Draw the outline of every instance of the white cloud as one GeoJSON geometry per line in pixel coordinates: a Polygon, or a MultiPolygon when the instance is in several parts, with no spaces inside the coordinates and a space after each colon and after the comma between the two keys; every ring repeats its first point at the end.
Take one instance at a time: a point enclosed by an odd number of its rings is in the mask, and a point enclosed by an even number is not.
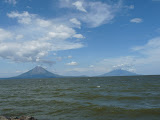
{"type": "Polygon", "coordinates": [[[21,13],[15,12],[8,13],[7,16],[11,18],[17,18],[19,23],[24,24],[30,24],[33,17],[34,19],[35,15],[33,14],[29,14],[29,13],[25,11],[26,12],[21,13]]]}
{"type": "Polygon", "coordinates": [[[160,37],[155,37],[157,38],[154,38],[150,40],[145,44],[141,46],[136,46],[131,49],[135,51],[133,52],[137,52],[142,56],[140,57],[136,60],[137,70],[141,70],[140,71],[145,73],[148,74],[160,74],[158,71],[159,71],[160,65],[160,61],[159,63],[160,57],[160,37]]]}
{"type": "Polygon", "coordinates": [[[128,5],[130,6],[127,5],[123,7],[131,10],[132,10],[136,7],[133,5],[128,5]]]}
{"type": "Polygon", "coordinates": [[[71,21],[70,22],[76,25],[77,25],[78,28],[82,27],[81,26],[81,22],[76,19],[77,18],[73,18],[69,20],[71,21]]]}
{"type": "Polygon", "coordinates": [[[132,50],[137,51],[143,54],[150,56],[153,56],[151,57],[155,56],[155,57],[160,55],[160,37],[155,37],[157,38],[154,38],[148,41],[145,45],[141,46],[136,46],[132,48],[132,50]]]}
{"type": "Polygon", "coordinates": [[[99,75],[103,74],[115,69],[121,69],[137,73],[138,74],[146,74],[150,75],[155,74],[160,74],[160,61],[159,63],[160,57],[160,37],[157,37],[150,40],[145,44],[141,46],[136,46],[132,48],[133,52],[136,52],[137,54],[138,55],[130,56],[123,56],[112,58],[107,58],[100,61],[87,67],[71,68],[66,70],[64,74],[67,75],[73,75],[72,72],[76,74],[77,75],[88,75],[92,76],[99,75]]]}
{"type": "Polygon", "coordinates": [[[84,38],[84,36],[80,34],[76,34],[72,37],[79,38],[84,38]]]}
{"type": "MultiPolygon", "coordinates": [[[[83,47],[83,44],[80,43],[76,41],[71,40],[69,39],[76,38],[81,38],[84,36],[80,34],[77,34],[75,30],[71,27],[69,25],[65,24],[62,22],[54,22],[54,20],[49,20],[40,18],[39,16],[35,14],[31,14],[25,11],[21,13],[17,12],[12,12],[7,14],[9,18],[16,19],[19,24],[18,26],[14,27],[10,27],[10,30],[5,30],[1,28],[0,29],[0,57],[5,58],[3,59],[8,59],[19,62],[38,62],[49,63],[50,62],[46,60],[42,59],[50,53],[48,52],[54,51],[67,50],[71,49],[75,49],[83,47]]],[[[53,63],[55,61],[49,61],[53,63]]]]}
{"type": "Polygon", "coordinates": [[[17,2],[16,0],[5,0],[5,2],[11,4],[15,5],[17,2]]]}
{"type": "Polygon", "coordinates": [[[53,53],[54,56],[58,55],[56,54],[58,53],[53,53]]]}
{"type": "Polygon", "coordinates": [[[11,39],[13,35],[12,33],[1,28],[0,29],[0,42],[7,39],[11,39]]]}
{"type": "Polygon", "coordinates": [[[16,38],[16,40],[23,39],[23,35],[17,35],[16,38]]]}
{"type": "Polygon", "coordinates": [[[23,73],[25,71],[17,70],[14,72],[19,73],[23,73]]]}
{"type": "Polygon", "coordinates": [[[138,54],[134,56],[124,56],[113,58],[108,58],[101,61],[98,64],[94,65],[96,69],[99,69],[99,67],[104,67],[108,69],[104,70],[101,70],[101,72],[105,73],[105,71],[107,72],[114,69],[122,69],[138,73],[139,74],[160,74],[158,71],[160,70],[160,61],[159,63],[160,57],[160,37],[157,37],[150,40],[145,44],[141,46],[136,46],[132,48],[133,52],[135,52],[138,54]]]}
{"type": "Polygon", "coordinates": [[[94,65],[91,65],[88,67],[93,68],[94,68],[94,65]]]}
{"type": "Polygon", "coordinates": [[[71,59],[73,57],[70,55],[66,58],[71,59]]]}
{"type": "Polygon", "coordinates": [[[83,2],[81,1],[77,1],[71,4],[74,5],[78,10],[83,12],[87,12],[83,6],[83,2]]]}
{"type": "Polygon", "coordinates": [[[141,46],[136,46],[131,49],[135,52],[137,52],[137,55],[133,56],[124,56],[113,58],[108,58],[101,61],[98,64],[94,65],[96,69],[99,69],[99,67],[104,67],[108,69],[104,70],[101,70],[101,72],[105,73],[111,70],[116,69],[122,69],[138,73],[139,74],[160,74],[158,71],[160,70],[160,61],[159,63],[160,57],[160,37],[157,37],[150,40],[145,44],[141,46]]]}
{"type": "Polygon", "coordinates": [[[115,12],[117,8],[114,7],[116,6],[114,6],[100,2],[87,2],[84,4],[86,4],[88,11],[87,13],[76,17],[80,18],[79,19],[85,23],[87,23],[89,27],[97,27],[103,24],[111,22],[111,21],[114,17],[115,16],[114,13],[115,12]]]}
{"type": "Polygon", "coordinates": [[[141,46],[136,46],[132,48],[133,52],[135,52],[138,54],[134,56],[124,56],[113,58],[104,59],[104,60],[98,63],[96,67],[104,67],[108,69],[105,71],[110,70],[108,71],[115,69],[122,69],[135,72],[139,74],[160,74],[158,71],[160,70],[160,61],[159,63],[160,57],[160,37],[157,37],[150,40],[145,44],[141,46]]]}
{"type": "Polygon", "coordinates": [[[69,15],[70,17],[78,19],[81,23],[85,23],[88,27],[97,27],[103,24],[110,23],[113,19],[118,11],[120,10],[122,5],[121,1],[115,4],[108,4],[103,2],[103,3],[99,1],[99,2],[92,1],[86,0],[80,0],[75,2],[74,0],[60,0],[61,6],[62,7],[68,8],[71,9],[75,9],[75,5],[76,5],[76,9],[79,9],[79,12],[76,11],[75,13],[74,11],[70,14],[69,15]]]}
{"type": "Polygon", "coordinates": [[[134,9],[134,5],[130,5],[129,8],[130,9],[134,9]]]}
{"type": "Polygon", "coordinates": [[[135,23],[140,23],[144,21],[140,18],[134,18],[130,20],[130,22],[135,23]]]}
{"type": "Polygon", "coordinates": [[[31,7],[30,6],[26,6],[27,9],[31,9],[31,7]]]}
{"type": "Polygon", "coordinates": [[[75,75],[73,74],[80,75],[84,75],[95,76],[103,74],[115,69],[121,69],[130,71],[135,72],[136,70],[134,64],[136,58],[133,56],[123,56],[125,57],[109,58],[105,59],[96,63],[96,64],[88,66],[89,67],[82,67],[74,68],[66,69],[63,74],[68,75],[75,75]]]}
{"type": "Polygon", "coordinates": [[[78,63],[73,61],[69,63],[65,63],[67,64],[65,65],[74,66],[78,65],[78,63]]]}
{"type": "Polygon", "coordinates": [[[120,56],[122,57],[109,58],[105,59],[100,62],[99,63],[100,66],[104,66],[105,67],[109,69],[106,71],[110,71],[114,69],[122,69],[130,71],[130,69],[134,69],[134,65],[136,57],[132,56],[120,56]]]}
{"type": "Polygon", "coordinates": [[[40,42],[36,41],[30,41],[28,42],[23,42],[17,43],[11,42],[1,43],[0,46],[1,46],[0,49],[0,55],[2,58],[9,59],[14,61],[23,62],[36,62],[36,59],[39,58],[43,57],[45,56],[47,51],[51,46],[51,44],[43,42],[45,43],[40,42]]]}

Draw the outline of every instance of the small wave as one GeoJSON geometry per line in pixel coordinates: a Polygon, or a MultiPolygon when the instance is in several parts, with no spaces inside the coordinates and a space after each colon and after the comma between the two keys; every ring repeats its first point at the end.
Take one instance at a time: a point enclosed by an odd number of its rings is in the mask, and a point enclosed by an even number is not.
{"type": "Polygon", "coordinates": [[[121,100],[142,100],[143,98],[142,97],[134,96],[126,96],[122,97],[119,97],[116,99],[121,100]]]}

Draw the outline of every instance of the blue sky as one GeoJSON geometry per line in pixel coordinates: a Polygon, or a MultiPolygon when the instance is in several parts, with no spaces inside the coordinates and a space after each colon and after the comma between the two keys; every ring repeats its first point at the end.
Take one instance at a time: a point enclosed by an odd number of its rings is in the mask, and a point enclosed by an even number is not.
{"type": "Polygon", "coordinates": [[[1,0],[0,5],[0,77],[8,77],[18,75],[31,69],[38,65],[40,65],[52,72],[63,75],[87,75],[91,76],[98,75],[108,72],[115,69],[122,69],[146,75],[151,74],[160,74],[160,17],[159,13],[160,9],[160,0],[22,0],[1,0]]]}

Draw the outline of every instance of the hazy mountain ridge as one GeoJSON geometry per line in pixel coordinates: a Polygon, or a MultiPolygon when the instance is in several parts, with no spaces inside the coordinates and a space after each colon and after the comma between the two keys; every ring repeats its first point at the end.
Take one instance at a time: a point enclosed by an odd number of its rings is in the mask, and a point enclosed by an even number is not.
{"type": "Polygon", "coordinates": [[[101,76],[133,76],[138,75],[138,74],[124,70],[120,69],[116,69],[116,70],[111,71],[107,73],[100,75],[101,76]]]}
{"type": "MultiPolygon", "coordinates": [[[[30,70],[29,71],[17,76],[8,78],[0,78],[1,79],[29,79],[44,78],[65,78],[63,77],[67,78],[72,77],[70,78],[75,77],[90,77],[86,75],[80,76],[64,76],[56,74],[53,73],[48,71],[42,67],[38,66],[30,70]]],[[[100,77],[115,76],[134,76],[138,75],[138,74],[124,70],[120,69],[116,69],[116,70],[111,71],[107,73],[97,76],[93,76],[96,77],[100,77]]]]}

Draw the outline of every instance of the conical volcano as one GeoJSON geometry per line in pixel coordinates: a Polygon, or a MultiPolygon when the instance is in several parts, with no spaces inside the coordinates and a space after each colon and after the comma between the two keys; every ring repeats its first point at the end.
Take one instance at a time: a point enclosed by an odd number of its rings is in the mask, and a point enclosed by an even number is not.
{"type": "Polygon", "coordinates": [[[57,74],[52,73],[43,68],[43,67],[38,66],[36,67],[31,70],[30,70],[27,72],[13,78],[19,78],[17,79],[23,78],[21,79],[30,78],[56,78],[63,77],[57,74]]]}
{"type": "Polygon", "coordinates": [[[120,69],[116,69],[116,70],[111,71],[102,75],[99,76],[133,76],[138,75],[138,74],[124,70],[120,69]]]}

